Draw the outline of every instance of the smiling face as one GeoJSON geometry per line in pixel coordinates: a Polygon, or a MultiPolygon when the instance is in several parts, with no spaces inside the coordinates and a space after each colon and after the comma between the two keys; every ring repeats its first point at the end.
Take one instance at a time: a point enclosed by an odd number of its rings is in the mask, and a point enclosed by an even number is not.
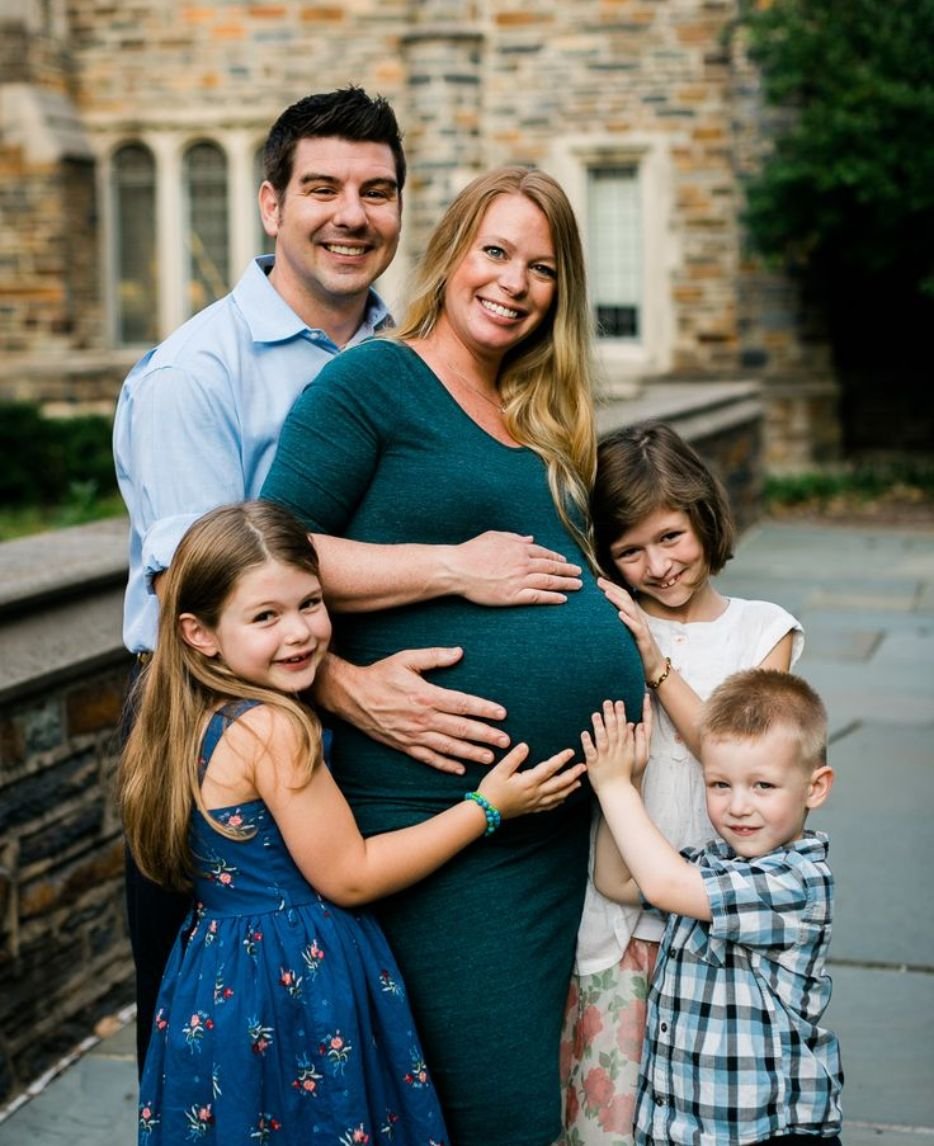
{"type": "Polygon", "coordinates": [[[739,856],[750,858],[761,856],[801,837],[808,811],[824,802],[831,786],[833,773],[827,765],[811,769],[801,762],[800,739],[788,728],[777,726],[758,739],[705,738],[701,748],[708,814],[714,828],[739,856]]]}
{"type": "Polygon", "coordinates": [[[239,579],[223,605],[217,625],[212,629],[203,626],[190,614],[183,614],[180,621],[184,639],[209,657],[217,656],[239,679],[285,693],[297,693],[310,687],[327,649],[331,634],[331,624],[318,579],[305,570],[270,559],[247,570],[239,579]]]}
{"type": "Polygon", "coordinates": [[[401,225],[401,203],[393,154],[388,144],[351,141],[334,137],[301,138],[295,146],[291,179],[280,198],[270,183],[264,182],[260,191],[260,207],[265,230],[276,239],[275,264],[269,280],[302,318],[309,299],[329,307],[363,307],[371,283],[386,269],[396,252],[401,225]]]}
{"type": "Polygon", "coordinates": [[[544,213],[523,194],[502,194],[492,199],[464,256],[450,276],[445,289],[443,310],[438,322],[438,331],[450,333],[477,358],[496,361],[538,328],[545,319],[555,299],[557,284],[557,264],[550,227],[544,213]]]}
{"type": "Polygon", "coordinates": [[[623,533],[609,549],[615,566],[630,589],[639,595],[642,607],[652,615],[665,616],[682,613],[695,595],[709,583],[709,566],[703,546],[686,512],[663,508],[654,511],[623,533]]]}

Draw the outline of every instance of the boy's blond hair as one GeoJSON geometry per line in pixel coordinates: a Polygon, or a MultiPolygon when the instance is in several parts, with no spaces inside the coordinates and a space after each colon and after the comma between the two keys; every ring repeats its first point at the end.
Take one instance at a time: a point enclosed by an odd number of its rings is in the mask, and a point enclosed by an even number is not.
{"type": "Polygon", "coordinates": [[[811,771],[825,765],[827,760],[827,713],[823,702],[811,686],[800,677],[774,669],[749,669],[731,675],[714,691],[704,706],[700,729],[701,744],[708,739],[759,739],[774,728],[785,728],[794,735],[799,744],[799,763],[811,771]]]}

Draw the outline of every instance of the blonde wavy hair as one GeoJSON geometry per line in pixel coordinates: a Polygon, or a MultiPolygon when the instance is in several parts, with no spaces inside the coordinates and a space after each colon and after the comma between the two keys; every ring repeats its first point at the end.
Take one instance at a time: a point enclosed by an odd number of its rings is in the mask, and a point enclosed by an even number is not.
{"type": "Polygon", "coordinates": [[[588,500],[596,466],[596,438],[593,407],[592,323],[587,295],[585,265],[579,230],[571,205],[559,184],[542,171],[509,165],[477,177],[456,196],[434,231],[418,269],[406,313],[394,336],[402,340],[428,339],[443,312],[448,281],[465,256],[493,199],[501,195],[522,195],[538,207],[548,220],[555,252],[557,277],[555,299],[547,316],[538,328],[504,356],[498,381],[507,427],[514,439],[536,452],[546,464],[550,491],[560,517],[592,561],[593,549],[588,500]]]}
{"type": "Polygon", "coordinates": [[[130,697],[137,716],[119,767],[117,795],[128,845],[142,873],[159,884],[181,890],[190,888],[193,859],[188,841],[193,810],[200,810],[214,829],[231,838],[244,838],[244,833],[222,825],[209,814],[202,798],[199,771],[200,744],[210,715],[227,702],[251,698],[282,711],[292,721],[299,737],[306,783],[321,756],[321,728],[316,715],[288,696],[238,679],[219,659],[206,656],[184,641],[179,624],[180,614],[191,613],[210,629],[216,628],[226,602],[245,572],[271,559],[318,576],[318,558],[305,530],[288,511],[275,504],[260,501],[222,507],[195,521],[181,540],[165,577],[156,650],[130,697]]]}

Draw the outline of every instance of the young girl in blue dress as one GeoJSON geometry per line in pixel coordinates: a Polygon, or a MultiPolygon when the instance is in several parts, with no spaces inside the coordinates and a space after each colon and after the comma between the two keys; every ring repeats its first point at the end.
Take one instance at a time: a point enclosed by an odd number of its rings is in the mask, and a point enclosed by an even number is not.
{"type": "Polygon", "coordinates": [[[164,976],[140,1088],[139,1144],[153,1146],[207,1139],[233,1146],[377,1143],[428,1146],[448,1139],[394,958],[375,922],[357,907],[427,876],[459,851],[495,830],[501,818],[553,808],[578,787],[582,764],[567,768],[570,748],[533,768],[517,771],[527,752],[522,744],[508,754],[463,801],[412,827],[364,839],[322,759],[320,723],[296,697],[311,687],[332,633],[307,532],[282,507],[258,502],[219,508],[196,522],[182,540],[164,580],[158,646],[140,682],[138,717],[121,765],[120,798],[128,842],[144,875],[170,887],[194,889],[195,908],[179,934],[164,976]]]}
{"type": "MultiPolygon", "coordinates": [[[[697,752],[702,702],[733,672],[758,667],[789,671],[803,651],[804,635],[799,621],[775,603],[724,597],[712,581],[732,555],[734,524],[725,490],[703,460],[670,426],[652,422],[619,429],[601,442],[591,505],[598,562],[612,578],[598,582],[636,641],[653,705],[651,750],[641,787],[647,811],[669,842],[678,848],[703,846],[716,835],[706,812],[705,787],[697,752]]],[[[634,1103],[645,1030],[646,1000],[664,926],[659,916],[610,901],[589,880],[562,1043],[567,1146],[631,1146],[634,1103]]],[[[615,847],[604,831],[595,842],[615,847]]]]}

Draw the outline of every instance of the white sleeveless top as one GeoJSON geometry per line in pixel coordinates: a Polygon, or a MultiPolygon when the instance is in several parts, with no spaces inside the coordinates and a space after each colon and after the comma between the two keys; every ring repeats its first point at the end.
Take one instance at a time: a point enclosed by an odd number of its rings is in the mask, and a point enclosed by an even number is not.
{"type": "MultiPolygon", "coordinates": [[[[671,657],[672,665],[703,701],[732,673],[759,665],[789,630],[793,633],[791,667],[799,660],[804,644],[803,626],[789,613],[774,603],[729,598],[725,611],[714,621],[682,623],[646,616],[662,654],[671,657]]],[[[682,741],[656,694],[653,698],[654,728],[650,756],[642,786],[644,805],[655,824],[675,848],[699,847],[716,837],[706,813],[704,785],[701,766],[682,741]]],[[[591,847],[591,867],[578,939],[576,970],[581,975],[595,974],[618,963],[631,937],[659,941],[665,926],[658,916],[609,901],[595,889],[592,879],[593,851],[591,847]]]]}

